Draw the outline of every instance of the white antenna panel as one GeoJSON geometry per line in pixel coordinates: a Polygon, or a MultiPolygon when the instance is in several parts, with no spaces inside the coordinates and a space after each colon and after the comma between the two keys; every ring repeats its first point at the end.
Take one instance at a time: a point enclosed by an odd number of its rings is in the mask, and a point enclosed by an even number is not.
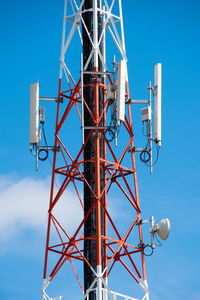
{"type": "Polygon", "coordinates": [[[156,143],[157,141],[160,147],[161,145],[161,63],[159,63],[155,65],[154,82],[154,136],[156,143]]]}
{"type": "Polygon", "coordinates": [[[40,139],[39,128],[39,83],[35,83],[30,85],[30,144],[35,144],[39,143],[40,139]]]}
{"type": "Polygon", "coordinates": [[[117,107],[117,120],[120,121],[124,121],[125,111],[125,88],[126,70],[126,63],[124,60],[120,60],[118,64],[118,90],[117,107]]]}

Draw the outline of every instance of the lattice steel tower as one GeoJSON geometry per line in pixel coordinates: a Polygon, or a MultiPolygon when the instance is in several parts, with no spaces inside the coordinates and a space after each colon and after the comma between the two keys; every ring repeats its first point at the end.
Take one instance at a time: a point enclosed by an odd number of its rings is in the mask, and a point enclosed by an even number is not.
{"type": "MultiPolygon", "coordinates": [[[[75,0],[65,0],[61,57],[58,95],[55,99],[57,107],[54,147],[39,147],[39,135],[37,125],[38,119],[34,117],[31,121],[35,129],[36,135],[31,135],[31,145],[36,147],[36,154],[37,158],[40,150],[53,150],[53,161],[49,208],[42,292],[42,299],[53,299],[48,296],[47,287],[57,275],[65,263],[71,265],[83,293],[83,299],[100,300],[114,299],[118,296],[128,299],[137,299],[109,290],[109,278],[117,265],[126,269],[132,279],[144,290],[143,299],[149,300],[149,294],[146,277],[141,217],[136,170],[134,141],[132,115],[131,107],[134,102],[129,95],[129,87],[121,0],[83,0],[79,2],[75,0]],[[66,228],[64,220],[67,217],[63,211],[63,217],[55,215],[55,210],[61,201],[65,201],[65,192],[73,187],[73,191],[70,202],[80,201],[81,218],[75,228],[66,228]],[[114,219],[112,211],[115,204],[115,198],[119,198],[126,214],[123,225],[114,219]],[[79,278],[79,271],[75,267],[76,261],[83,265],[83,278],[79,278]],[[79,39],[81,52],[77,60],[74,58],[78,48],[77,39],[79,39]],[[76,35],[74,48],[69,49],[76,35]],[[66,132],[71,132],[70,138],[66,138],[66,132]],[[77,73],[81,76],[76,80],[77,73]],[[54,260],[48,258],[53,255],[54,260]]],[[[35,116],[38,108],[38,83],[32,86],[31,95],[35,116]]],[[[150,140],[149,151],[144,149],[152,162],[152,140],[151,127],[149,127],[150,140]]],[[[151,110],[149,109],[143,113],[144,121],[151,121],[151,110]]],[[[151,105],[151,84],[149,90],[149,100],[142,102],[151,105]]],[[[160,143],[161,139],[158,132],[154,142],[160,143]]]]}

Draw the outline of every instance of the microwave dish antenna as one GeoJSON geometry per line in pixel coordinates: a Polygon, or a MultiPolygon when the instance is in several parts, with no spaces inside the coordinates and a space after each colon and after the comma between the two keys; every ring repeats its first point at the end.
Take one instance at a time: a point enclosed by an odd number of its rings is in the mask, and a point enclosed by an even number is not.
{"type": "Polygon", "coordinates": [[[166,240],[168,238],[170,231],[170,222],[168,218],[166,218],[162,219],[159,223],[155,224],[154,218],[153,215],[150,219],[151,226],[150,230],[151,236],[151,244],[152,248],[155,248],[155,234],[157,233],[159,237],[163,240],[166,240]]]}

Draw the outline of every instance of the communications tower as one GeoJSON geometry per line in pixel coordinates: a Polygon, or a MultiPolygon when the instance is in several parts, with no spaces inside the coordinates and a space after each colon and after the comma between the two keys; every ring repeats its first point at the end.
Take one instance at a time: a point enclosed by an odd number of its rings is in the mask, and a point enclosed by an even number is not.
{"type": "MultiPolygon", "coordinates": [[[[83,300],[100,300],[115,299],[119,297],[126,299],[138,299],[111,290],[109,286],[109,278],[115,270],[115,266],[123,268],[129,273],[131,279],[144,290],[143,300],[149,300],[149,292],[147,282],[145,264],[145,250],[148,245],[143,242],[141,210],[139,200],[135,156],[135,152],[139,151],[142,161],[149,164],[152,172],[152,145],[161,146],[160,112],[161,78],[161,65],[157,64],[155,68],[155,87],[149,86],[149,100],[133,100],[129,93],[129,87],[121,0],[65,0],[62,43],[58,94],[56,98],[39,97],[39,83],[31,84],[31,118],[30,143],[37,159],[44,160],[47,156],[49,150],[53,152],[52,174],[50,196],[42,292],[42,299],[48,300],[53,299],[48,294],[48,286],[54,279],[66,263],[72,267],[83,294],[83,300]],[[57,106],[55,130],[55,141],[53,146],[48,145],[45,137],[45,146],[40,145],[39,117],[44,130],[44,109],[39,107],[39,101],[55,101],[57,106]],[[70,202],[79,201],[81,213],[81,217],[75,229],[66,228],[63,221],[67,217],[63,211],[63,216],[57,216],[54,212],[61,201],[66,201],[65,191],[74,189],[70,202]],[[138,148],[134,146],[132,106],[136,104],[148,105],[142,111],[142,120],[147,126],[148,145],[144,148],[138,148]],[[124,225],[118,223],[112,212],[116,204],[115,199],[120,199],[121,207],[127,213],[124,217],[124,225]],[[82,50],[77,59],[67,55],[72,44],[76,53],[77,33],[79,37],[82,50]],[[155,98],[155,114],[154,137],[152,137],[151,98],[152,92],[155,98]],[[80,278],[75,265],[79,261],[83,266],[83,278],[80,278]],[[66,132],[71,132],[71,138],[66,138],[66,132]],[[72,42],[76,35],[75,45],[72,42]],[[48,258],[54,255],[54,260],[48,258]],[[42,151],[45,157],[41,157],[42,151]]],[[[155,246],[154,237],[155,232],[162,233],[165,240],[169,232],[169,224],[168,219],[162,220],[160,224],[156,225],[151,217],[152,250],[155,246]]]]}

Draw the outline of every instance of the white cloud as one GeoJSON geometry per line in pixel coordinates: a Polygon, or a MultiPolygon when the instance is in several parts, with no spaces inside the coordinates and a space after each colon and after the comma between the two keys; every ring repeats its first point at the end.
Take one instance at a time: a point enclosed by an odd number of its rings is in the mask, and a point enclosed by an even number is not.
{"type": "MultiPolygon", "coordinates": [[[[0,248],[2,253],[2,247],[7,248],[10,244],[11,239],[15,238],[15,242],[21,240],[20,234],[21,234],[26,230],[36,230],[36,236],[41,231],[44,239],[47,226],[49,202],[50,186],[51,180],[50,176],[44,179],[38,179],[31,177],[20,178],[13,175],[9,175],[5,176],[1,175],[0,179],[0,248]]],[[[66,189],[59,201],[56,205],[54,210],[54,214],[61,224],[66,230],[69,235],[71,235],[80,223],[82,219],[82,209],[78,198],[74,188],[66,189]]],[[[109,211],[117,226],[120,224],[126,213],[122,208],[123,203],[119,197],[113,194],[109,199],[109,211]]],[[[127,220],[127,226],[129,226],[130,220],[127,220]]],[[[122,228],[122,235],[124,231],[124,228],[122,228]]]]}
{"type": "MultiPolygon", "coordinates": [[[[25,229],[33,229],[40,230],[46,229],[49,202],[50,182],[50,178],[36,180],[36,179],[28,177],[21,179],[17,179],[13,176],[0,176],[0,207],[1,205],[0,214],[0,239],[1,243],[7,243],[15,234],[19,233],[25,229]]],[[[61,220],[62,224],[71,231],[76,223],[80,222],[81,214],[81,209],[76,195],[71,190],[64,193],[64,199],[57,205],[56,214],[61,220]]]]}

